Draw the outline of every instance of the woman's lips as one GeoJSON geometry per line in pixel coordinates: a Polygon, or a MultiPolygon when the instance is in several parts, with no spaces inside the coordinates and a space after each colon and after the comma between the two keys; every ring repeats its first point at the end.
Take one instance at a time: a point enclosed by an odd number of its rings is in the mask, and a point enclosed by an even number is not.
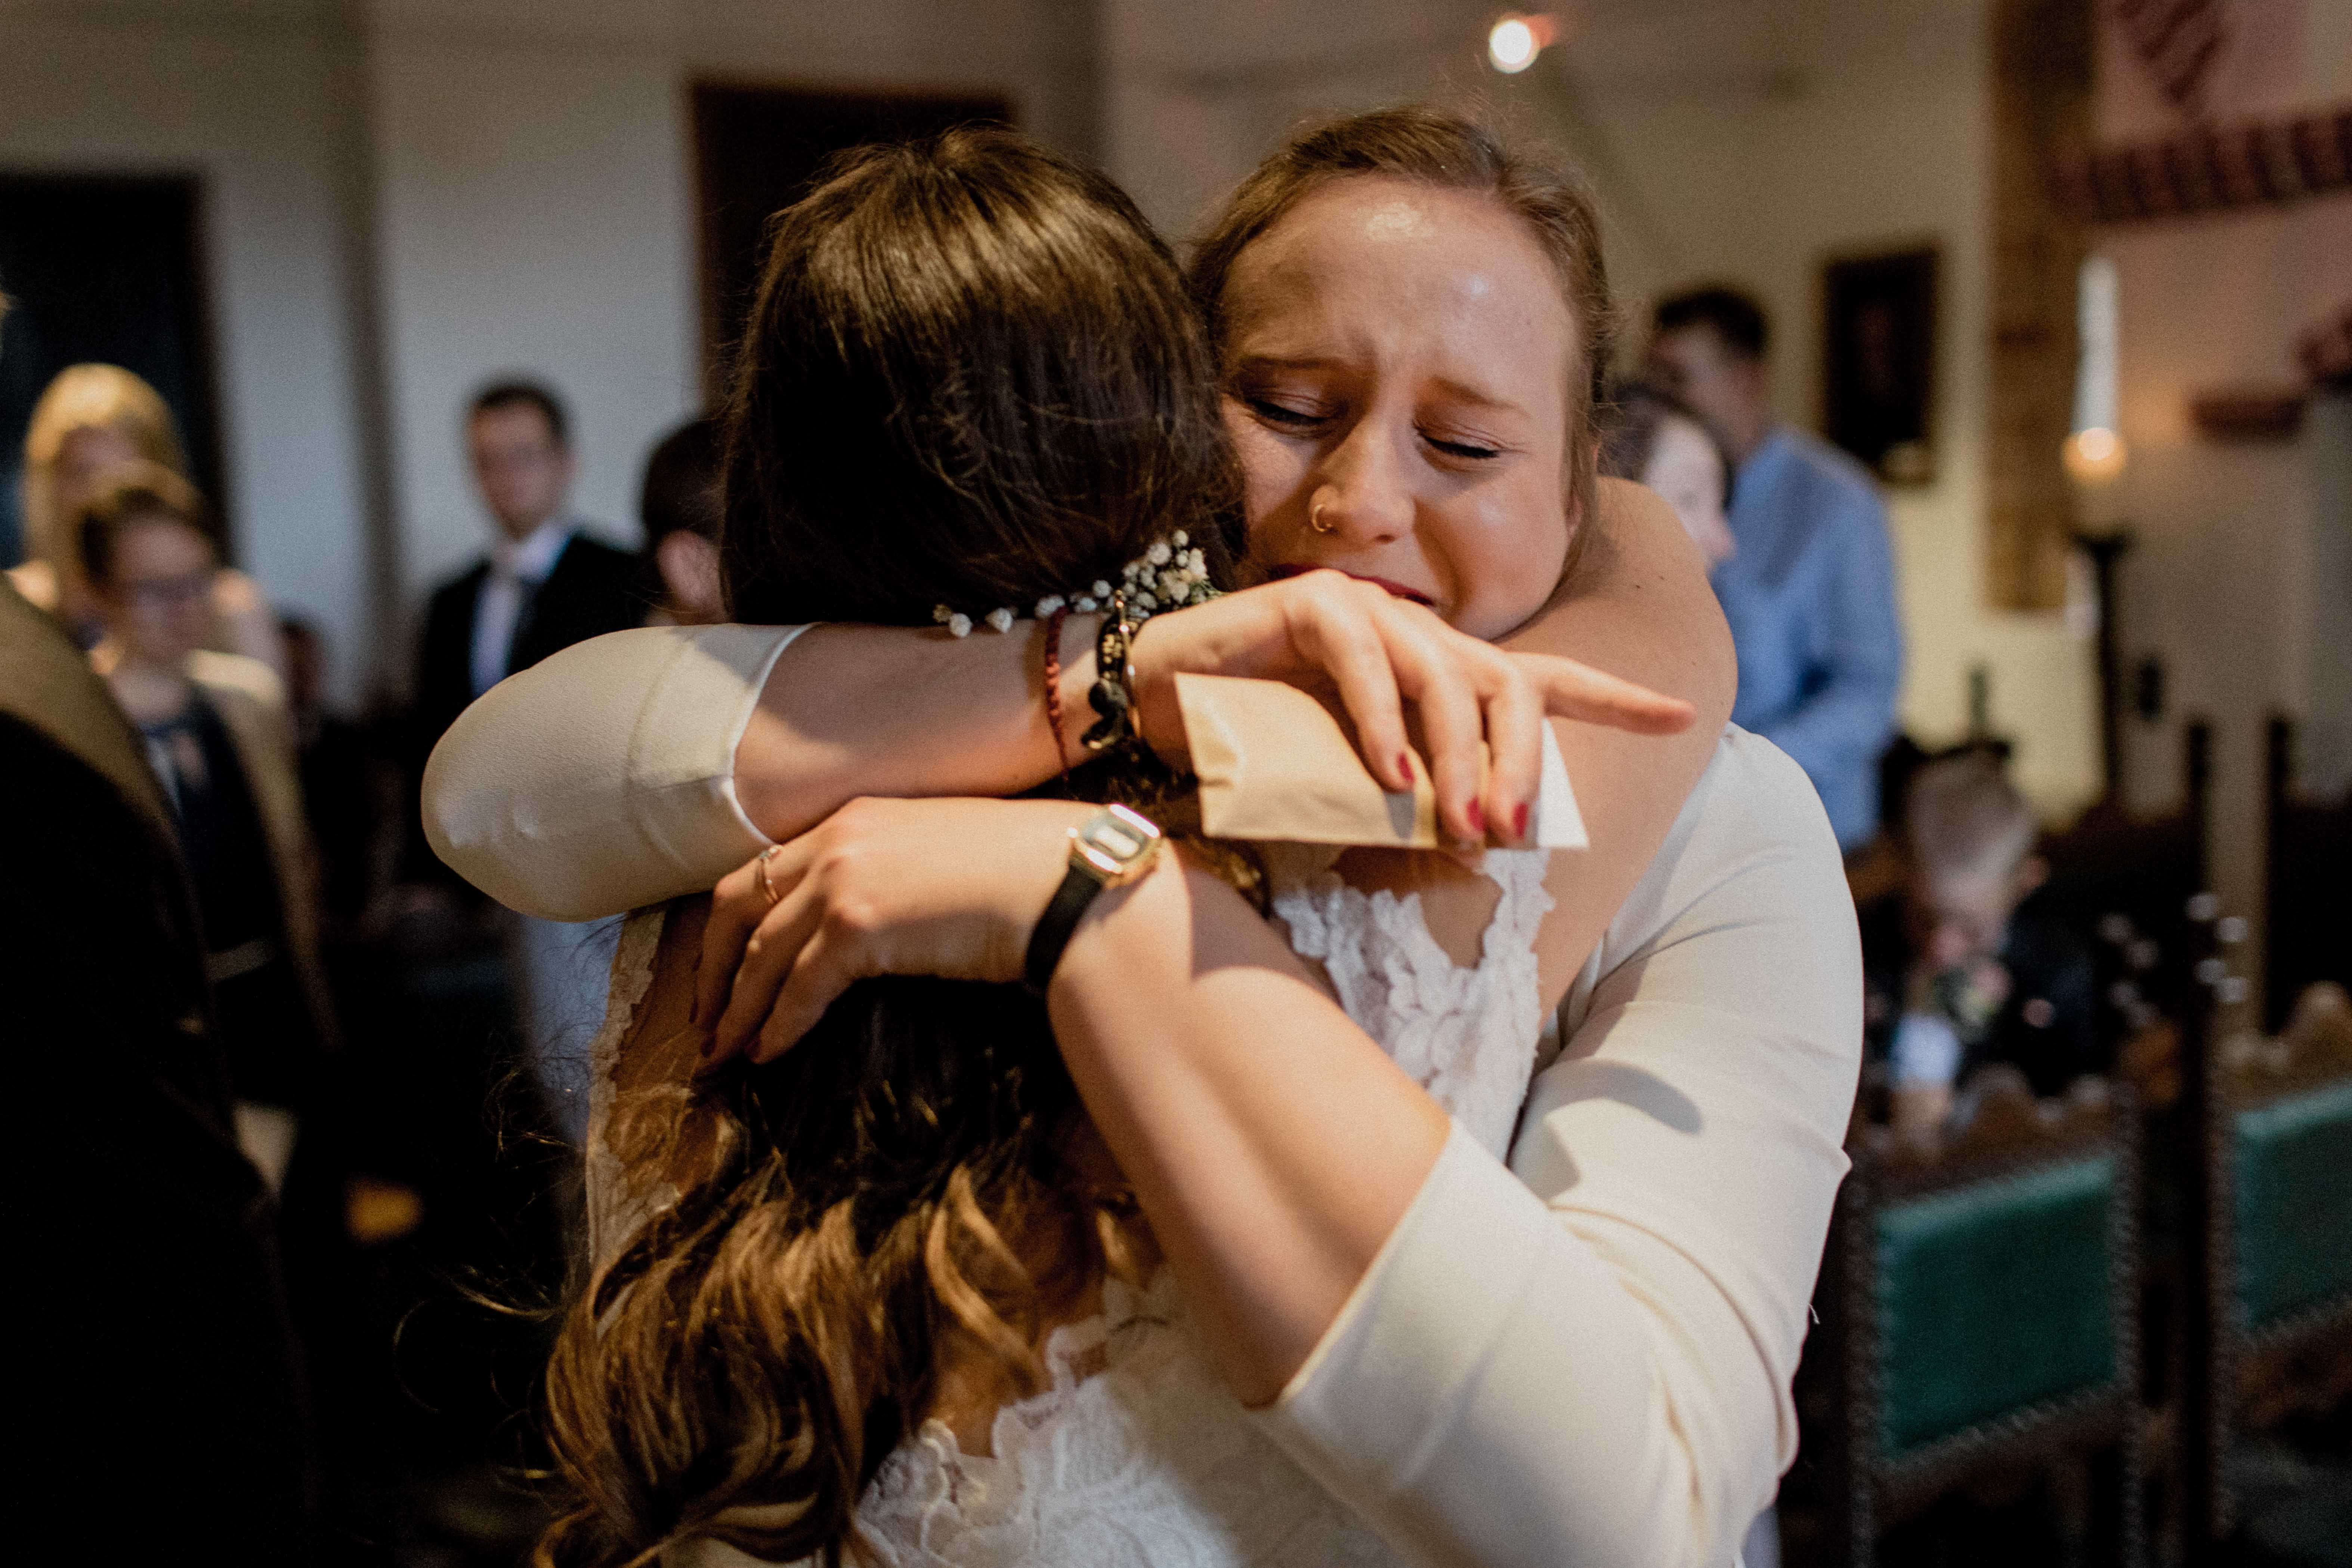
{"type": "Polygon", "coordinates": [[[1273,567],[1268,574],[1269,579],[1277,580],[1297,576],[1318,570],[1328,569],[1340,571],[1344,574],[1379,587],[1393,596],[1434,609],[1435,601],[1427,594],[1397,582],[1376,575],[1311,563],[1285,563],[1273,567]]]}

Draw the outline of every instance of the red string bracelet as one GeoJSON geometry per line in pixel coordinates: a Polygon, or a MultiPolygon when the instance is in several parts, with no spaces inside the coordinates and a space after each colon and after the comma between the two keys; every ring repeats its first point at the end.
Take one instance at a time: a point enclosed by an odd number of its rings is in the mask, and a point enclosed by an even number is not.
{"type": "Polygon", "coordinates": [[[1054,609],[1047,618],[1045,629],[1044,671],[1045,706],[1063,778],[1066,779],[1070,771],[1070,763],[1063,731],[1065,714],[1059,686],[1061,668],[1059,648],[1064,626],[1069,612],[1066,606],[1054,609]]]}

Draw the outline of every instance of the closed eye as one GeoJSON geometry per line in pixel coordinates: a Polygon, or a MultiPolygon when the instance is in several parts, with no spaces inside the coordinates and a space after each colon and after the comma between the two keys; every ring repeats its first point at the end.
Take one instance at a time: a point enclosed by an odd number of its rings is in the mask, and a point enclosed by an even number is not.
{"type": "Polygon", "coordinates": [[[1468,460],[1482,460],[1501,456],[1501,448],[1472,443],[1441,439],[1423,432],[1423,438],[1434,448],[1449,456],[1468,460]]]}
{"type": "Polygon", "coordinates": [[[1287,428],[1299,429],[1308,428],[1326,423],[1326,416],[1311,411],[1296,408],[1260,397],[1245,397],[1244,401],[1253,414],[1271,424],[1287,428]]]}

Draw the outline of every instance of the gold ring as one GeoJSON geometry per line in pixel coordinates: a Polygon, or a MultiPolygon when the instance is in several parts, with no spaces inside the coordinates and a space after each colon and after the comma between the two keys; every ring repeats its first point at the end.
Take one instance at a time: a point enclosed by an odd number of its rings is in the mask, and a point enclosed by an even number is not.
{"type": "Polygon", "coordinates": [[[1320,515],[1324,503],[1319,498],[1310,504],[1310,527],[1313,531],[1322,534],[1327,534],[1334,531],[1334,526],[1326,524],[1321,521],[1320,515]]]}
{"type": "Polygon", "coordinates": [[[763,849],[755,860],[755,879],[760,889],[765,896],[770,906],[773,907],[780,900],[781,895],[774,889],[769,876],[769,863],[784,847],[775,843],[763,849]]]}

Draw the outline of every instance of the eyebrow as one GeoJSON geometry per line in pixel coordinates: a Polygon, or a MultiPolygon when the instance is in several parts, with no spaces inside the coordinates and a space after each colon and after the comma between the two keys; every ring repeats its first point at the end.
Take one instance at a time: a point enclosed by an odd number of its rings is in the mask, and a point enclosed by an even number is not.
{"type": "Polygon", "coordinates": [[[1234,362],[1234,370],[1265,368],[1280,370],[1319,370],[1332,368],[1340,364],[1339,361],[1313,356],[1289,357],[1260,353],[1248,353],[1241,356],[1234,362]]]}
{"type": "MultiPolygon", "coordinates": [[[[1450,376],[1431,377],[1431,384],[1451,398],[1481,409],[1525,416],[1524,406],[1450,376]]],[[[1297,371],[1317,371],[1342,367],[1342,361],[1313,356],[1290,357],[1259,353],[1241,355],[1233,367],[1234,374],[1261,369],[1297,371]]]]}
{"type": "Polygon", "coordinates": [[[1522,414],[1526,413],[1521,405],[1510,400],[1499,397],[1467,384],[1447,377],[1435,377],[1433,383],[1451,396],[1458,400],[1486,410],[1522,414]]]}

